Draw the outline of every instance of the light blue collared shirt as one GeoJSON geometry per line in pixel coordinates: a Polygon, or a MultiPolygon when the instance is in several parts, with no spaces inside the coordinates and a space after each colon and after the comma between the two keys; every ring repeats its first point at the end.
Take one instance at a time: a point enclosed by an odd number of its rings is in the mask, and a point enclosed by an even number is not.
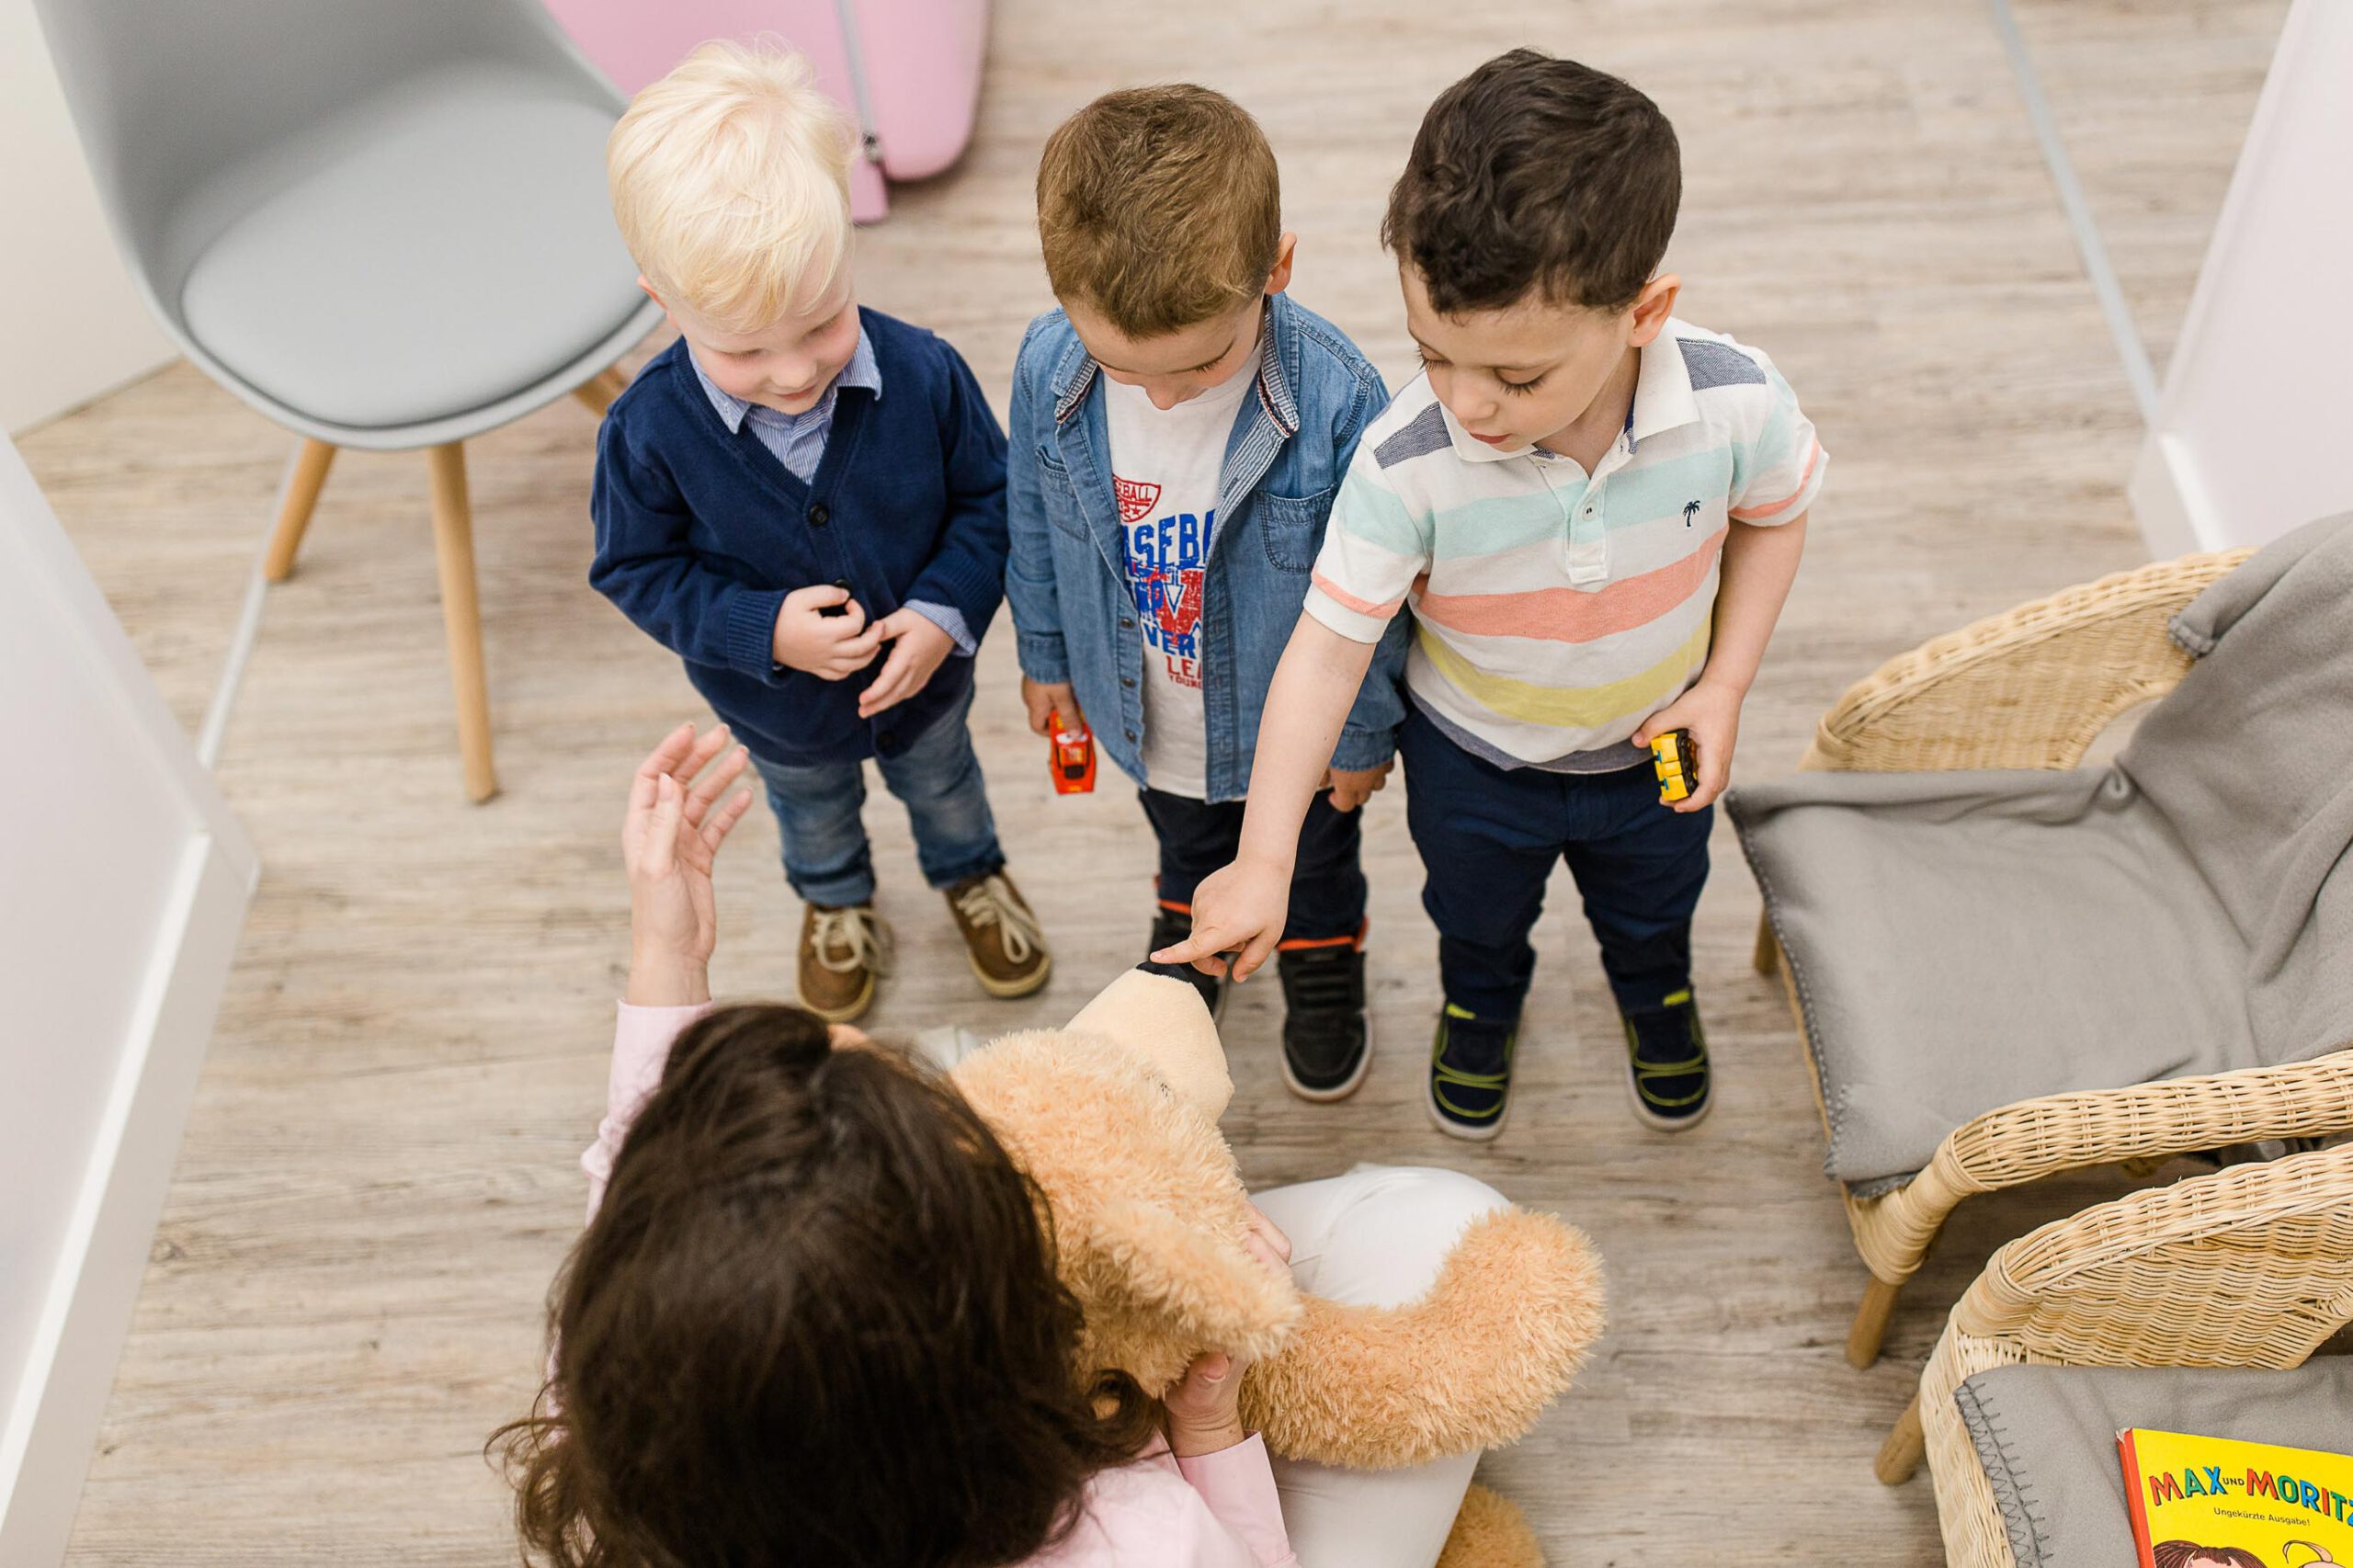
{"type": "MultiPolygon", "coordinates": [[[[739,432],[747,420],[763,447],[804,485],[812,482],[821,461],[832,426],[840,390],[845,386],[869,391],[879,400],[882,391],[879,367],[870,338],[862,327],[851,358],[812,407],[799,414],[789,414],[739,399],[717,386],[689,349],[688,357],[709,400],[732,434],[739,432]]],[[[949,634],[960,655],[972,656],[977,645],[961,611],[950,606],[912,599],[905,607],[926,617],[949,634]]]]}

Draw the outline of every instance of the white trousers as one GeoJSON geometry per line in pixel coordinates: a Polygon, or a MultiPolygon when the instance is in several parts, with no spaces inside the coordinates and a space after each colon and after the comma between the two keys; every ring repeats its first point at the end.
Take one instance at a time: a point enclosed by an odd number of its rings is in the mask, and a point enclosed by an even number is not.
{"type": "MultiPolygon", "coordinates": [[[[1477,1217],[1506,1205],[1500,1194],[1473,1177],[1445,1169],[1361,1165],[1340,1176],[1259,1192],[1253,1200],[1292,1242],[1291,1272],[1302,1290],[1345,1303],[1382,1307],[1408,1304],[1427,1292],[1462,1231],[1477,1217]]],[[[1367,1472],[1276,1458],[1274,1471],[1288,1533],[1302,1568],[1433,1568],[1480,1457],[1474,1452],[1402,1470],[1367,1472]]]]}

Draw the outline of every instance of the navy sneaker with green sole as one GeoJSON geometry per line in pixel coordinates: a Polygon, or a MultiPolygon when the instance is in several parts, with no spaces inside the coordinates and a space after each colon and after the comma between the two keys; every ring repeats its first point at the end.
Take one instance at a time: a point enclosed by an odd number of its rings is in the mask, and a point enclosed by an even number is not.
{"type": "Polygon", "coordinates": [[[1711,1104],[1711,1073],[1706,1040],[1692,992],[1688,986],[1665,995],[1661,1007],[1621,1015],[1628,1047],[1630,1095],[1636,1118],[1654,1130],[1670,1132],[1687,1131],[1703,1119],[1711,1104]]]}
{"type": "Polygon", "coordinates": [[[1432,1049],[1427,1102],[1432,1119],[1441,1131],[1464,1140],[1487,1141],[1502,1131],[1508,1106],[1510,1063],[1517,1040],[1517,1019],[1483,1019],[1449,1002],[1440,1012],[1432,1049]]]}

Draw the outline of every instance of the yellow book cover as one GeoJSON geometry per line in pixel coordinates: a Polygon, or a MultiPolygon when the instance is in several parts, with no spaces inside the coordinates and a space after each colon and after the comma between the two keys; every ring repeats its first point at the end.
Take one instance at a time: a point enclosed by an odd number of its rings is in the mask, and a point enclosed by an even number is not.
{"type": "Polygon", "coordinates": [[[2134,1428],[2118,1433],[2131,1517],[2142,1568],[2306,1568],[2312,1564],[2353,1564],[2353,1457],[2264,1444],[2134,1428]]]}

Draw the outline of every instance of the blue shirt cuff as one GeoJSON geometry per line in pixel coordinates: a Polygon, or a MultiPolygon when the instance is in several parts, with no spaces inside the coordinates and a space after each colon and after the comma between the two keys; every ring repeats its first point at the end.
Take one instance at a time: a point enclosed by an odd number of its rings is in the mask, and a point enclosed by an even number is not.
{"type": "Polygon", "coordinates": [[[971,658],[976,652],[977,645],[961,611],[952,607],[920,600],[908,602],[905,608],[922,615],[949,635],[955,643],[958,655],[971,658]]]}

